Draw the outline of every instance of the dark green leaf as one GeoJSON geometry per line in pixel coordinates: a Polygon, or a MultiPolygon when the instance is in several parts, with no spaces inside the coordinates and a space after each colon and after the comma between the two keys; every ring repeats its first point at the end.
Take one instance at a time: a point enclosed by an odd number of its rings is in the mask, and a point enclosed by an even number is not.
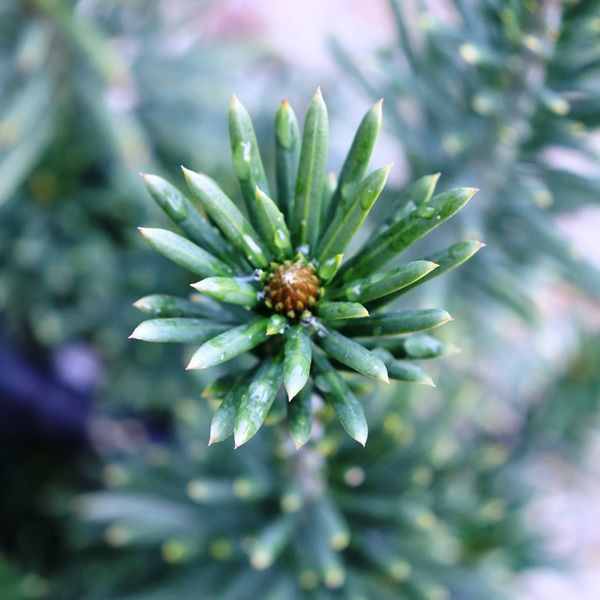
{"type": "Polygon", "coordinates": [[[376,339],[365,345],[376,347],[380,347],[392,353],[396,358],[423,359],[428,359],[437,358],[450,355],[460,350],[453,344],[441,341],[425,333],[419,333],[410,336],[398,338],[376,339]]]}
{"type": "Polygon", "coordinates": [[[369,313],[363,305],[355,302],[336,302],[320,301],[317,308],[319,317],[325,320],[332,320],[367,317],[369,313]]]}
{"type": "Polygon", "coordinates": [[[388,374],[391,379],[414,383],[429,385],[435,387],[432,378],[418,366],[402,361],[396,359],[389,351],[378,348],[372,352],[382,359],[386,366],[388,374]]]}
{"type": "Polygon", "coordinates": [[[256,208],[255,190],[257,186],[269,194],[269,188],[252,122],[248,113],[237,97],[233,96],[230,104],[229,117],[229,131],[234,170],[240,182],[242,192],[252,225],[260,231],[256,208]]]}
{"type": "Polygon", "coordinates": [[[305,328],[300,325],[296,325],[287,329],[284,350],[284,384],[290,401],[300,392],[308,380],[310,372],[312,352],[312,346],[311,339],[305,328]]]}
{"type": "Polygon", "coordinates": [[[368,432],[368,427],[362,406],[352,393],[345,382],[325,357],[319,354],[315,354],[314,360],[320,374],[316,379],[316,383],[325,397],[331,404],[336,412],[341,423],[350,436],[364,446],[367,440],[368,432]]]}
{"type": "Polygon", "coordinates": [[[377,236],[395,222],[406,217],[411,212],[420,206],[424,206],[430,201],[440,176],[439,171],[438,173],[421,177],[402,190],[394,200],[394,204],[398,207],[394,213],[389,216],[374,232],[374,236],[377,236]]]}
{"type": "Polygon", "coordinates": [[[294,213],[293,209],[296,181],[300,151],[300,132],[298,122],[295,114],[287,100],[283,100],[276,114],[275,125],[276,153],[276,170],[278,197],[278,204],[290,223],[294,213]]]}
{"type": "Polygon", "coordinates": [[[311,435],[312,427],[312,408],[311,399],[313,387],[312,382],[309,380],[302,388],[298,394],[287,405],[287,418],[289,431],[297,450],[307,442],[311,435]]]}
{"type": "Polygon", "coordinates": [[[140,232],[152,247],[167,258],[179,265],[203,277],[209,277],[215,275],[227,276],[233,274],[232,269],[226,264],[185,238],[167,230],[155,228],[139,228],[140,232]]]}
{"type": "Polygon", "coordinates": [[[203,294],[220,301],[251,308],[258,304],[258,291],[252,284],[234,278],[218,277],[210,277],[191,285],[203,294]]]}
{"type": "Polygon", "coordinates": [[[235,205],[212,179],[202,174],[183,168],[187,182],[191,190],[209,216],[217,225],[223,234],[229,241],[242,255],[246,259],[255,266],[261,268],[266,268],[270,262],[268,252],[264,249],[257,233],[235,205]]]}
{"type": "Polygon", "coordinates": [[[371,310],[389,304],[416,287],[423,284],[440,275],[451,270],[467,261],[485,245],[478,241],[468,240],[453,244],[444,250],[437,252],[426,257],[420,262],[427,261],[437,264],[437,268],[428,273],[414,282],[399,289],[393,293],[378,299],[368,305],[371,310]]]}
{"type": "Polygon", "coordinates": [[[368,302],[390,294],[406,287],[423,278],[438,267],[436,263],[424,260],[418,260],[407,263],[386,271],[380,271],[368,277],[354,281],[343,289],[335,294],[335,297],[345,296],[349,301],[368,302]]]}
{"type": "Polygon", "coordinates": [[[294,240],[297,245],[308,245],[314,253],[319,238],[321,206],[327,158],[329,133],[327,109],[319,89],[314,96],[309,106],[305,121],[297,179],[294,206],[294,240]]]}
{"type": "Polygon", "coordinates": [[[292,257],[293,253],[290,234],[283,215],[271,198],[264,193],[258,186],[255,191],[256,197],[256,203],[255,207],[257,218],[256,218],[258,230],[270,251],[281,262],[292,257]]]}
{"type": "Polygon", "coordinates": [[[419,310],[406,310],[374,315],[358,320],[351,320],[343,324],[342,329],[346,335],[365,337],[377,337],[387,335],[396,335],[428,330],[442,325],[453,319],[444,309],[421,309],[419,310]]]}
{"type": "Polygon", "coordinates": [[[428,385],[434,387],[436,387],[430,375],[426,373],[423,369],[413,364],[395,360],[386,364],[390,378],[396,380],[407,382],[428,385]]]}
{"type": "Polygon", "coordinates": [[[202,369],[223,363],[250,350],[268,339],[267,330],[268,318],[257,317],[248,323],[229,330],[203,344],[193,355],[187,369],[202,369]]]}
{"type": "Polygon", "coordinates": [[[318,261],[322,262],[339,254],[343,254],[347,246],[366,218],[385,185],[391,166],[391,164],[372,173],[359,184],[355,192],[350,198],[342,200],[336,210],[334,218],[325,233],[318,247],[318,261]]]}
{"type": "Polygon", "coordinates": [[[223,441],[233,434],[234,430],[236,413],[242,392],[246,389],[247,382],[243,379],[233,384],[229,380],[229,390],[214,415],[211,424],[209,445],[223,441]]]}
{"type": "Polygon", "coordinates": [[[381,268],[411,244],[452,216],[462,208],[476,192],[476,188],[457,188],[433,197],[426,205],[417,207],[407,215],[396,222],[369,242],[363,249],[342,267],[344,281],[349,281],[366,276],[381,268]]]}
{"type": "Polygon", "coordinates": [[[228,263],[231,258],[231,249],[219,233],[187,198],[174,186],[159,176],[148,174],[142,174],[143,181],[151,196],[163,210],[185,233],[189,239],[228,263]]]}
{"type": "Polygon", "coordinates": [[[224,312],[219,306],[208,299],[198,295],[194,295],[192,300],[164,294],[152,294],[144,297],[135,302],[133,306],[145,314],[156,318],[175,317],[198,317],[210,318],[214,319],[223,316],[225,321],[231,319],[231,315],[224,314],[224,312]]]}
{"type": "Polygon", "coordinates": [[[230,325],[220,323],[216,323],[212,320],[187,318],[159,318],[145,321],[138,325],[129,338],[152,342],[187,343],[201,343],[219,334],[228,329],[230,325]]]}
{"type": "Polygon", "coordinates": [[[283,372],[281,354],[262,363],[249,385],[248,389],[243,392],[239,401],[235,420],[234,439],[236,448],[245,443],[253,437],[263,423],[281,386],[283,372]]]}
{"type": "Polygon", "coordinates": [[[389,381],[385,366],[381,359],[372,353],[360,344],[350,339],[334,330],[328,330],[323,327],[318,334],[316,341],[325,352],[332,358],[366,376],[388,383],[389,381]]]}
{"type": "Polygon", "coordinates": [[[380,132],[382,120],[382,108],[383,100],[378,100],[364,116],[359,126],[341,171],[337,187],[331,201],[332,210],[328,214],[332,218],[339,205],[343,205],[351,201],[355,194],[358,186],[366,175],[374,147],[380,132]]]}

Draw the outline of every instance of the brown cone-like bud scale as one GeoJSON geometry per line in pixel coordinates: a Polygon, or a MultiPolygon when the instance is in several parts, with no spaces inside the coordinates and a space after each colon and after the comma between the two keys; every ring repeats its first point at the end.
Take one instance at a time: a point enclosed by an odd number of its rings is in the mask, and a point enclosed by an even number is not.
{"type": "Polygon", "coordinates": [[[304,310],[315,305],[321,293],[320,282],[313,266],[301,259],[295,262],[287,261],[280,265],[274,264],[271,272],[268,276],[265,288],[265,305],[276,312],[284,314],[292,319],[302,314],[304,310]]]}

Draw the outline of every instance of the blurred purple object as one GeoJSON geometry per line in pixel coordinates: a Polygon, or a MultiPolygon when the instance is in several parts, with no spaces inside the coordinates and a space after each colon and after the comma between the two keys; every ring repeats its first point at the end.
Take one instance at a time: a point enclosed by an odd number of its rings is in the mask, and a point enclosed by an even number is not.
{"type": "Polygon", "coordinates": [[[43,370],[4,343],[0,343],[0,432],[3,436],[20,437],[43,434],[65,434],[78,437],[85,435],[86,422],[90,412],[91,393],[100,373],[100,365],[90,349],[80,344],[69,346],[57,351],[53,359],[53,369],[43,370]]]}
{"type": "Polygon", "coordinates": [[[57,349],[53,355],[53,361],[54,371],[58,379],[74,390],[83,393],[89,393],[93,388],[101,373],[101,365],[96,355],[91,348],[81,343],[73,343],[57,349]]]}

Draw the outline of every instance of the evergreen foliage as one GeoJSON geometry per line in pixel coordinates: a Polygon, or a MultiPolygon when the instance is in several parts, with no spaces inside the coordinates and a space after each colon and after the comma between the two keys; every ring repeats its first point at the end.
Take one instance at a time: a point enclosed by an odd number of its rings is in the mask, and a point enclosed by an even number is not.
{"type": "Polygon", "coordinates": [[[139,301],[140,310],[161,315],[141,323],[130,337],[150,342],[199,343],[186,368],[195,370],[230,364],[231,360],[250,352],[259,360],[245,370],[234,362],[219,379],[226,392],[212,422],[210,444],[233,436],[236,449],[255,435],[284,388],[287,393],[289,427],[299,447],[310,438],[312,388],[334,408],[345,431],[364,446],[369,432],[363,409],[338,370],[349,369],[388,384],[390,378],[406,382],[432,383],[422,369],[404,360],[410,357],[435,357],[444,352],[444,344],[422,332],[437,328],[452,319],[443,309],[383,310],[388,301],[438,274],[460,265],[483,245],[479,242],[460,242],[436,254],[436,261],[423,260],[384,269],[405,249],[458,212],[478,190],[460,187],[434,195],[437,177],[425,177],[385,206],[387,213],[374,236],[344,259],[348,246],[383,190],[390,167],[379,168],[367,175],[371,154],[381,126],[381,101],[374,105],[362,119],[330,199],[325,182],[329,130],[326,106],[318,89],[307,109],[302,138],[291,133],[299,129],[288,101],[282,102],[275,120],[279,173],[277,179],[284,186],[272,200],[250,116],[235,96],[228,111],[234,171],[239,179],[247,217],[209,176],[183,168],[187,186],[199,209],[175,187],[155,175],[142,175],[151,196],[188,237],[158,228],[139,228],[150,245],[162,255],[203,279],[191,285],[201,293],[188,299],[159,295],[139,301]],[[216,309],[223,318],[213,319],[216,309]],[[217,310],[212,301],[222,302],[217,310]],[[371,315],[371,301],[377,302],[371,315]]]}
{"type": "Polygon", "coordinates": [[[193,398],[176,403],[176,441],[166,446],[146,439],[127,456],[116,457],[105,467],[107,490],[78,497],[75,507],[85,527],[77,532],[79,558],[67,587],[79,598],[115,598],[131,600],[171,599],[199,595],[206,599],[289,598],[360,598],[463,599],[500,598],[506,573],[529,565],[541,558],[520,518],[523,498],[510,474],[513,458],[510,448],[479,433],[459,435],[461,393],[455,394],[457,401],[429,407],[427,414],[418,415],[426,397],[408,385],[382,396],[356,376],[351,383],[362,388],[372,433],[365,449],[357,445],[338,429],[332,409],[325,406],[312,443],[297,450],[287,436],[281,411],[273,406],[267,419],[273,426],[237,453],[223,446],[207,448],[198,432],[208,428],[210,413],[193,398]]]}

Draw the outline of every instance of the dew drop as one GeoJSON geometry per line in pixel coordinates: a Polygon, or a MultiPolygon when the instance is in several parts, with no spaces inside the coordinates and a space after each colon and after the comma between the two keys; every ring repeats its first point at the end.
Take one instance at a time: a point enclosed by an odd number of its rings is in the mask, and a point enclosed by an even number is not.
{"type": "Polygon", "coordinates": [[[353,286],[348,290],[347,294],[349,299],[353,301],[355,301],[359,299],[361,295],[362,289],[362,284],[358,284],[353,286]]]}
{"type": "MultiPolygon", "coordinates": [[[[423,207],[419,207],[415,213],[418,216],[424,218],[429,218],[433,217],[436,213],[436,209],[430,206],[421,206],[423,207]]],[[[439,214],[438,217],[439,219],[439,214]]]]}
{"type": "Polygon", "coordinates": [[[251,146],[250,142],[242,142],[241,145],[243,152],[243,159],[244,161],[249,163],[251,159],[251,146]]]}

